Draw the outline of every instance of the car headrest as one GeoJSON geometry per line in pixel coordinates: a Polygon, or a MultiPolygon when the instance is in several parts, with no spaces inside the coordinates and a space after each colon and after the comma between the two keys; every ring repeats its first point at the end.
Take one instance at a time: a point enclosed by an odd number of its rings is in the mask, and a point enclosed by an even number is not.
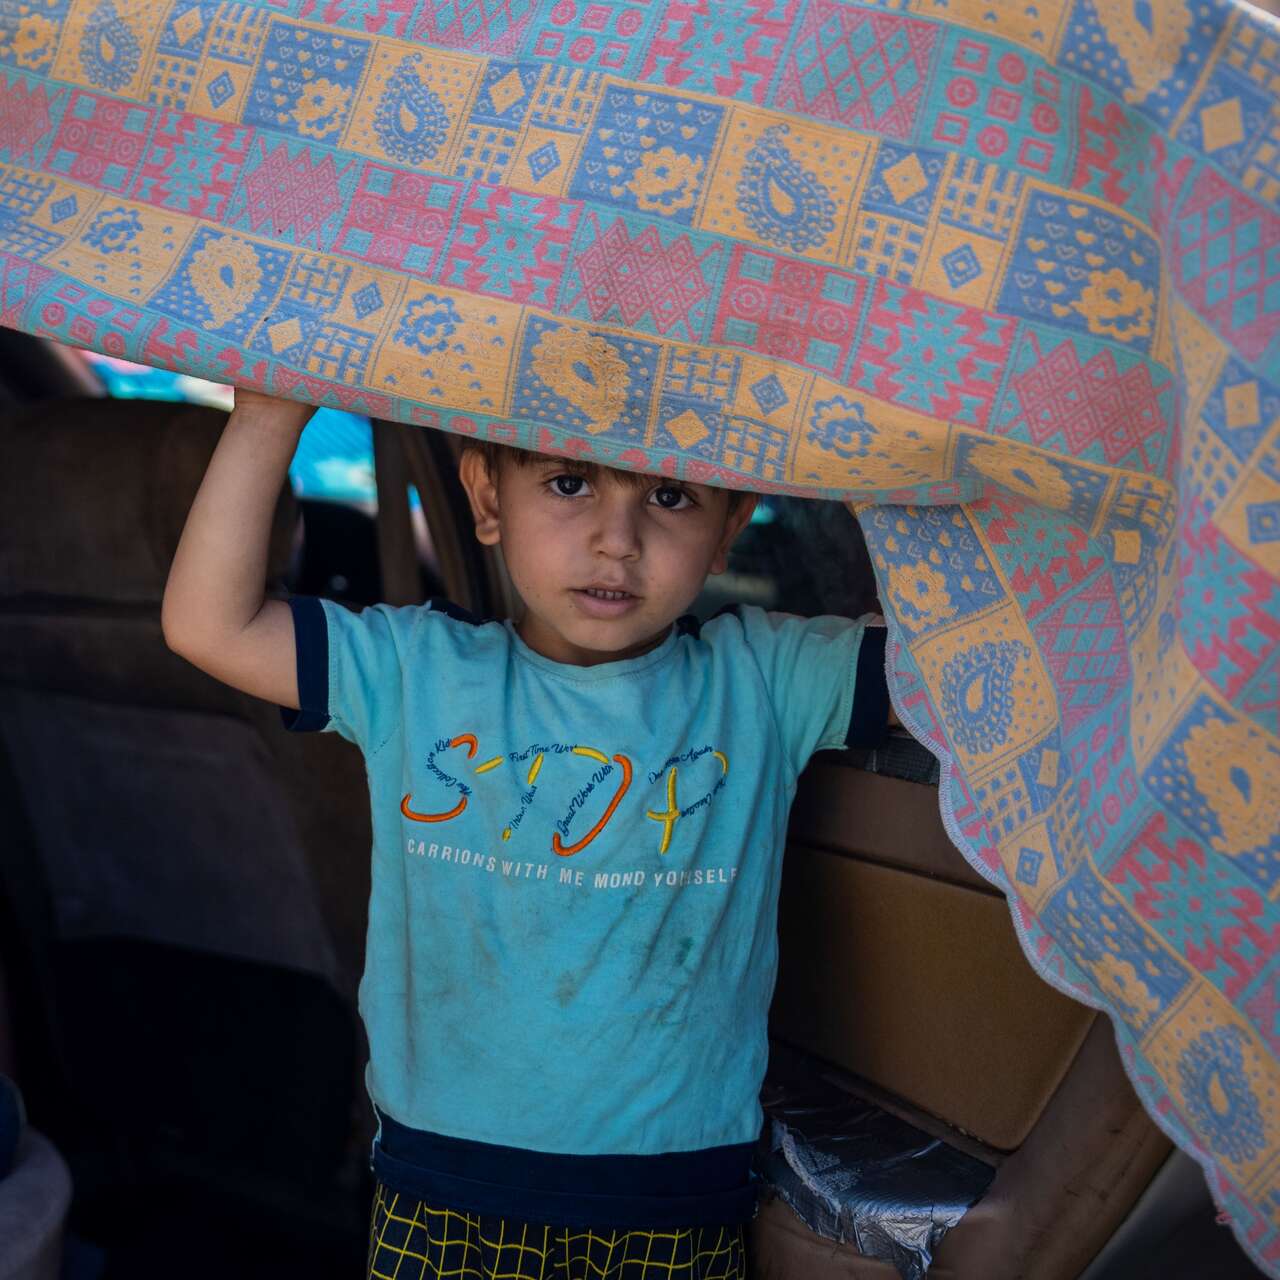
{"type": "MultiPolygon", "coordinates": [[[[32,593],[116,604],[158,604],[187,514],[228,414],[210,407],[165,402],[78,398],[49,401],[7,410],[0,423],[0,597],[32,593]]],[[[272,580],[287,571],[298,510],[287,485],[276,508],[267,571],[272,580]]]]}

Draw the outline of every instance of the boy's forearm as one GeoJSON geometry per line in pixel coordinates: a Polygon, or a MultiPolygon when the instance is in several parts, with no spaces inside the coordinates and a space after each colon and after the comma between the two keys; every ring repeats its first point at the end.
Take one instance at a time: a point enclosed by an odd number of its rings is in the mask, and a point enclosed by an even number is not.
{"type": "Polygon", "coordinates": [[[198,654],[214,651],[246,630],[263,606],[269,543],[276,504],[302,429],[312,410],[304,405],[253,403],[238,405],[226,425],[189,514],[170,571],[162,608],[162,625],[169,645],[199,665],[198,654]]]}

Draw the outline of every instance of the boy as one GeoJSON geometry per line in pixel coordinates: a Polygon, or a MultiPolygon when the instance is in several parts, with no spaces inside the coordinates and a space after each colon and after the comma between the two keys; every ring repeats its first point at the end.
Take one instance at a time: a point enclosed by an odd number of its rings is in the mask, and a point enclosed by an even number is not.
{"type": "Polygon", "coordinates": [[[854,720],[884,731],[883,635],[841,618],[804,619],[744,608],[700,626],[683,615],[753,513],[754,496],[485,446],[466,450],[460,468],[481,543],[500,546],[526,611],[519,623],[477,622],[453,607],[370,608],[358,615],[319,599],[263,600],[270,516],[310,407],[241,391],[188,519],[167,584],[162,619],[169,646],[219,679],[283,706],[292,729],[333,729],[362,748],[370,777],[374,841],[366,967],[359,1000],[372,1051],[367,1080],[379,1121],[369,1275],[724,1280],[745,1276],[741,1227],[755,1209],[749,1162],[761,1120],[757,1098],[766,1063],[766,1016],[776,970],[775,905],[787,817],[797,778],[813,750],[845,746],[854,720]]]}

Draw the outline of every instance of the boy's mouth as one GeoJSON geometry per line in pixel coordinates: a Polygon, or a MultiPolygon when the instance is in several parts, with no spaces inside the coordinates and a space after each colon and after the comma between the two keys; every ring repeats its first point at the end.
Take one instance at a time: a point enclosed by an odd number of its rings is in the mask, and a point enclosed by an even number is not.
{"type": "Polygon", "coordinates": [[[580,611],[589,616],[599,619],[617,618],[625,614],[640,603],[640,597],[624,590],[612,589],[596,586],[573,589],[572,594],[580,611]]]}

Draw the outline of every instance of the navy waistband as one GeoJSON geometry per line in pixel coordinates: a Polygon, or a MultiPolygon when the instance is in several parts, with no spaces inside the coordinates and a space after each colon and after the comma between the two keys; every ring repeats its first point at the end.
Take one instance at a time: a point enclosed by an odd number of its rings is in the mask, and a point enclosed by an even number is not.
{"type": "Polygon", "coordinates": [[[501,1216],[552,1226],[618,1228],[671,1228],[740,1223],[754,1213],[756,1193],[751,1171],[752,1143],[652,1155],[571,1155],[547,1153],[472,1141],[409,1128],[380,1113],[381,1133],[374,1149],[373,1166],[376,1177],[390,1189],[414,1196],[436,1207],[501,1216]]]}

